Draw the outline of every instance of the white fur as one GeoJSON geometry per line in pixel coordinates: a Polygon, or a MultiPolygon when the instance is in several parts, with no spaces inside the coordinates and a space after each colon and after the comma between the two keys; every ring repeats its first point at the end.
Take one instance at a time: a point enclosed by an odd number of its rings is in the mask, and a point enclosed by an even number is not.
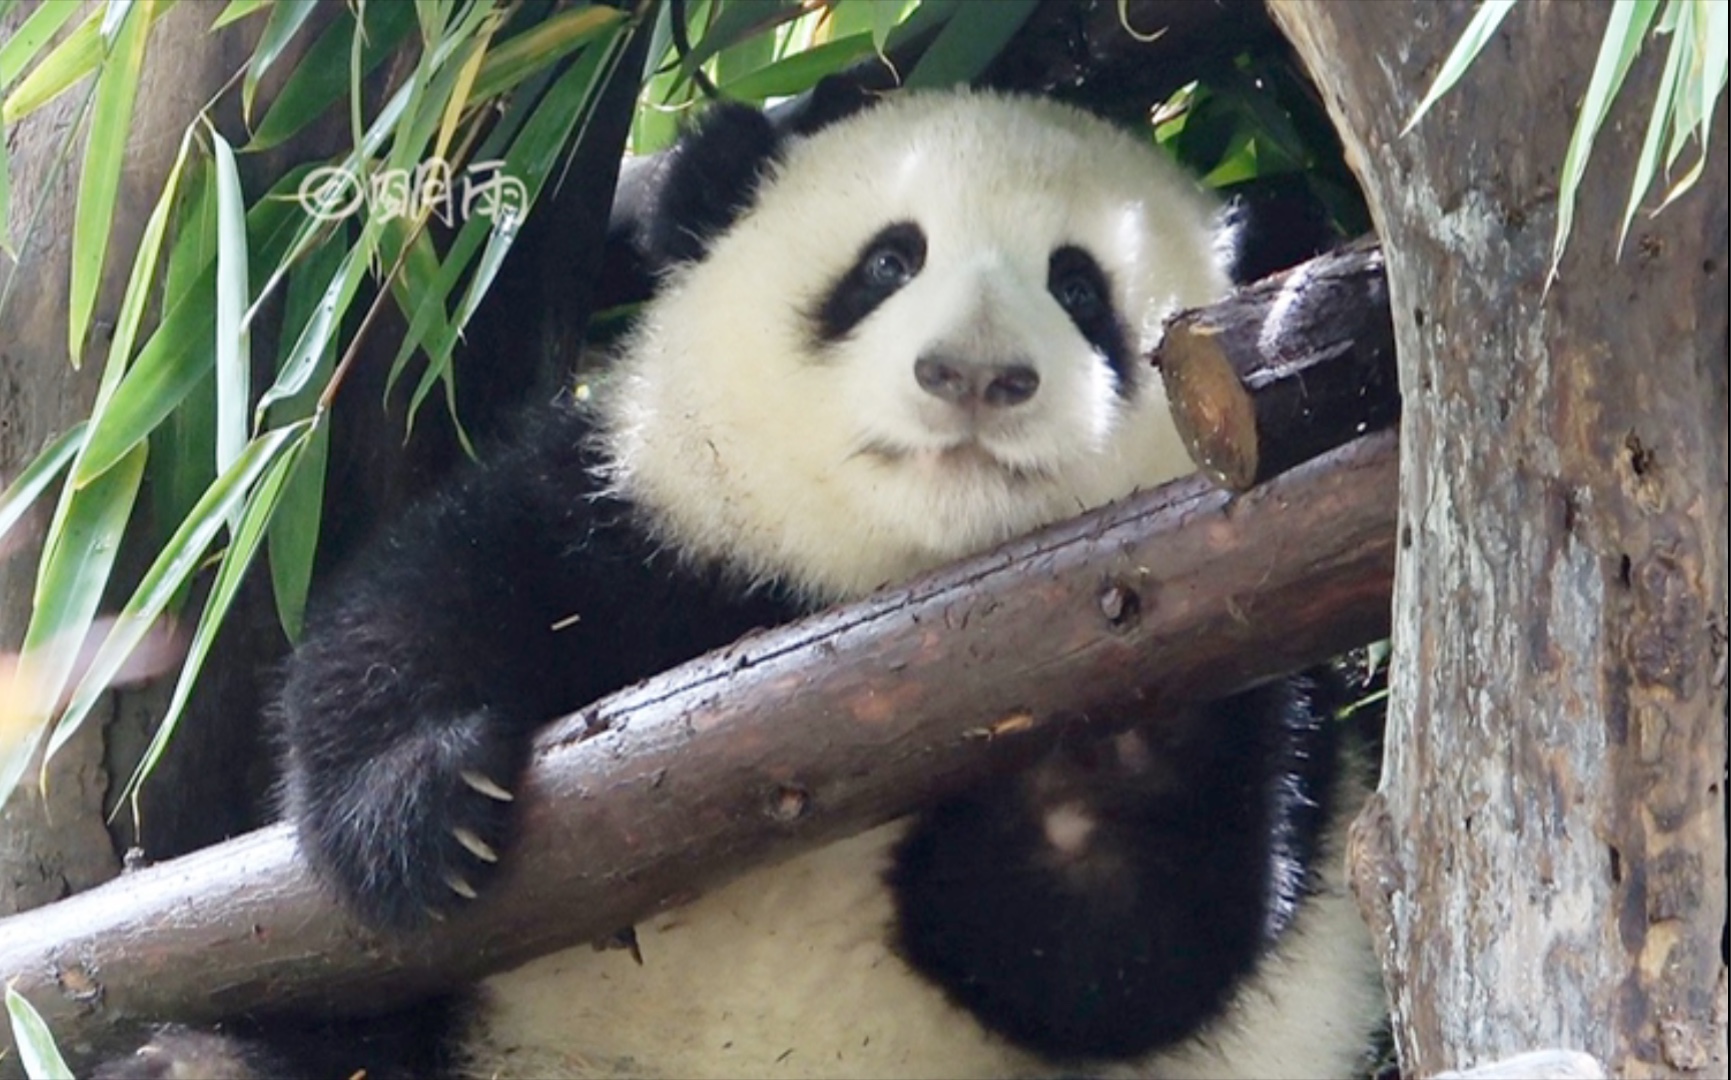
{"type": "MultiPolygon", "coordinates": [[[[1056,1069],[992,1036],[904,965],[886,943],[892,907],[880,880],[889,849],[902,832],[900,824],[884,827],[748,875],[679,909],[638,925],[642,966],[626,951],[580,947],[545,957],[489,981],[467,1072],[475,1077],[641,1078],[1022,1078],[1082,1074],[1122,1080],[1191,1077],[1325,1078],[1353,1076],[1383,1005],[1369,939],[1343,878],[1344,823],[1326,835],[1320,858],[1322,886],[1254,977],[1240,988],[1226,1014],[1191,1041],[1143,1060],[1088,1069],[1056,1069]]],[[[1337,795],[1343,806],[1359,806],[1366,789],[1355,775],[1342,781],[1337,795]]]]}
{"type": "Polygon", "coordinates": [[[1081,246],[1103,267],[1138,355],[1154,346],[1167,314],[1220,297],[1228,284],[1215,247],[1212,205],[1152,146],[1084,113],[1052,102],[972,93],[901,96],[795,144],[761,189],[755,208],[717,241],[706,259],[669,279],[623,356],[614,398],[605,401],[618,490],[640,505],[656,508],[655,527],[666,546],[697,557],[727,559],[755,580],[783,576],[812,600],[829,601],[857,595],[1191,470],[1153,371],[1138,370],[1128,400],[1114,393],[1110,371],[1047,290],[1048,259],[1058,246],[1081,246]],[[840,343],[819,347],[810,314],[879,228],[908,220],[924,229],[928,247],[924,268],[840,343]],[[972,418],[919,390],[914,361],[935,346],[987,361],[1023,358],[1040,374],[1039,391],[1027,405],[972,418]]]}

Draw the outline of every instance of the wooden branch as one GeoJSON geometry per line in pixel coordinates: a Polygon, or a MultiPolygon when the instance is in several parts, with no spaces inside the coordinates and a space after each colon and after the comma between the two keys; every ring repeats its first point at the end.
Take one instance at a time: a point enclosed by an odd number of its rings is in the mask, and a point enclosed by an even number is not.
{"type": "Polygon", "coordinates": [[[384,939],[356,925],[308,878],[285,826],[272,827],[0,923],[0,980],[15,983],[73,1050],[111,1049],[119,1026],[140,1018],[202,1021],[238,1011],[295,1006],[371,1011],[613,931],[752,866],[907,813],[935,795],[1041,752],[1063,731],[1112,729],[1171,700],[1217,693],[1316,661],[1385,633],[1395,545],[1396,447],[1392,432],[1359,442],[1246,496],[1234,497],[1195,477],[1101,510],[896,589],[757,636],[608,698],[544,732],[521,801],[523,831],[502,881],[469,912],[412,938],[384,939]]]}
{"type": "Polygon", "coordinates": [[[1245,288],[1224,302],[1180,314],[1169,323],[1159,352],[1159,363],[1180,432],[1195,462],[1219,483],[1241,492],[1318,454],[1394,422],[1400,410],[1393,335],[1381,251],[1373,246],[1357,246],[1326,255],[1245,288]]]}

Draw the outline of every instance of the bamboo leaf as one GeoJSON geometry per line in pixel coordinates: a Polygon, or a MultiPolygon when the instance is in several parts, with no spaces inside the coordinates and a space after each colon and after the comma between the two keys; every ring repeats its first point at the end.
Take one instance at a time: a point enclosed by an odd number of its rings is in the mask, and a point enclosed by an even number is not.
{"type": "Polygon", "coordinates": [[[1643,196],[1650,186],[1663,152],[1662,140],[1668,127],[1682,70],[1689,47],[1683,35],[1673,34],[1661,80],[1654,96],[1653,107],[1642,145],[1636,160],[1636,168],[1629,199],[1624,211],[1617,242],[1617,253],[1620,257],[1629,230],[1643,196]]]}
{"type": "Polygon", "coordinates": [[[144,11],[137,11],[121,25],[113,47],[98,76],[74,215],[69,310],[69,356],[78,365],[99,288],[125,156],[124,152],[149,29],[148,11],[155,6],[147,0],[144,11]]]}
{"type": "Polygon", "coordinates": [[[276,513],[271,518],[267,540],[273,593],[279,620],[289,641],[297,644],[301,637],[322,519],[323,499],[329,452],[329,424],[316,425],[284,488],[276,513]]]}
{"type": "Polygon", "coordinates": [[[192,143],[190,127],[183,137],[179,150],[141,237],[108,351],[103,386],[111,393],[129,358],[155,278],[155,273],[170,211],[178,196],[181,175],[192,143]]]}
{"type": "MultiPolygon", "coordinates": [[[[338,18],[304,54],[273,99],[245,148],[254,152],[280,144],[323,114],[332,104],[350,97],[350,55],[355,42],[356,18],[338,18]]],[[[415,23],[414,5],[403,3],[369,3],[357,9],[357,16],[367,20],[357,62],[362,75],[370,72],[387,58],[415,23]]]]}
{"type": "Polygon", "coordinates": [[[228,4],[212,23],[209,29],[213,31],[218,30],[253,14],[259,10],[271,5],[274,0],[231,0],[228,4]]]}
{"type": "Polygon", "coordinates": [[[620,25],[628,17],[627,13],[610,7],[597,5],[564,12],[535,27],[501,42],[489,51],[477,74],[471,95],[476,100],[486,100],[514,88],[526,78],[546,70],[558,60],[580,48],[601,34],[620,25]]]}
{"type": "Polygon", "coordinates": [[[1699,135],[1704,157],[1709,141],[1716,102],[1727,86],[1728,71],[1731,67],[1731,15],[1731,8],[1725,3],[1704,2],[1692,6],[1699,24],[1700,60],[1696,97],[1699,114],[1699,135]]]}
{"type": "Polygon", "coordinates": [[[909,87],[942,87],[969,82],[980,74],[1037,7],[1037,0],[1000,0],[992,4],[961,3],[909,74],[905,85],[909,87]]]}
{"type": "Polygon", "coordinates": [[[73,1080],[73,1073],[61,1055],[46,1023],[25,998],[9,985],[6,990],[6,1000],[13,1036],[25,1074],[33,1080],[73,1080]]]}
{"type": "Polygon", "coordinates": [[[106,0],[100,27],[100,33],[105,42],[112,46],[132,9],[134,0],[106,0]]]}
{"type": "Polygon", "coordinates": [[[316,8],[318,0],[277,0],[271,6],[267,23],[248,63],[242,89],[243,116],[250,120],[259,81],[276,61],[316,8]]]}
{"type": "Polygon", "coordinates": [[[236,463],[234,491],[221,496],[227,505],[210,507],[208,517],[219,521],[232,515],[232,499],[240,494],[246,497],[233,538],[218,567],[216,578],[190,643],[170,703],[139,764],[121,792],[121,800],[134,800],[134,815],[139,788],[150,775],[170,741],[217,632],[275,512],[287,477],[291,474],[313,423],[310,419],[261,436],[236,463]]]}
{"type": "Polygon", "coordinates": [[[377,247],[377,229],[364,229],[358,243],[347,252],[339,269],[331,278],[280,368],[277,380],[261,399],[259,409],[264,409],[299,392],[305,386],[323,353],[330,348],[341,320],[365,278],[377,247]]]}
{"type": "Polygon", "coordinates": [[[79,13],[81,5],[69,3],[45,3],[37,6],[0,49],[0,90],[9,85],[29,64],[36,55],[72,17],[79,13]]]}
{"type": "Polygon", "coordinates": [[[1555,278],[1572,226],[1575,199],[1597,134],[1638,51],[1658,5],[1658,0],[1630,0],[1612,6],[1599,53],[1564,160],[1559,180],[1557,223],[1547,284],[1555,278]]]}
{"type": "Polygon", "coordinates": [[[31,734],[5,749],[0,759],[0,803],[9,797],[34,756],[45,726],[63,692],[92,623],[139,489],[147,451],[141,443],[85,489],[65,485],[45,544],[33,600],[33,610],[15,673],[16,684],[28,695],[23,712],[32,726],[31,734]]]}
{"type": "Polygon", "coordinates": [[[236,517],[243,501],[285,446],[311,425],[309,420],[271,432],[250,443],[229,468],[212,483],[158,555],[111,626],[107,636],[75,689],[50,738],[47,754],[51,757],[75,732],[174,597],[197,570],[209,548],[230,518],[236,517]]]}
{"type": "Polygon", "coordinates": [[[0,108],[0,125],[10,126],[78,83],[101,64],[104,53],[103,40],[100,33],[100,11],[91,11],[84,21],[12,88],[0,108]]]}
{"type": "Polygon", "coordinates": [[[836,39],[765,65],[723,84],[722,88],[731,97],[748,101],[761,102],[771,97],[794,95],[811,86],[824,76],[840,70],[860,58],[874,54],[875,48],[870,34],[858,34],[836,39]]]}
{"type": "MultiPolygon", "coordinates": [[[[214,301],[216,268],[213,262],[203,268],[181,298],[169,308],[128,369],[108,404],[93,418],[86,447],[73,468],[72,485],[82,488],[113,466],[139,445],[211,370],[215,323],[214,301]]],[[[279,260],[305,214],[294,201],[266,196],[248,213],[249,246],[255,258],[267,264],[279,260]]],[[[297,174],[291,174],[273,188],[272,196],[294,188],[297,174]]]]}
{"type": "Polygon", "coordinates": [[[50,442],[12,482],[0,497],[0,538],[4,536],[22,517],[53,481],[67,466],[83,446],[86,423],[80,422],[50,442]]]}
{"type": "Polygon", "coordinates": [[[232,150],[224,138],[211,130],[217,197],[218,243],[215,286],[216,472],[224,473],[247,443],[250,400],[250,336],[245,317],[250,292],[244,199],[232,150]]]}
{"type": "Polygon", "coordinates": [[[1514,5],[1516,0],[1484,0],[1467,26],[1401,133],[1405,134],[1413,129],[1436,102],[1454,87],[1496,31],[1514,5]]]}
{"type": "Polygon", "coordinates": [[[487,230],[488,218],[474,217],[465,222],[458,244],[474,229],[485,230],[486,247],[445,334],[428,345],[430,361],[411,398],[411,421],[433,385],[448,375],[450,355],[457,339],[491,282],[496,269],[515,239],[517,227],[537,198],[577,126],[585,121],[617,61],[624,36],[621,32],[605,43],[596,42],[548,89],[512,143],[499,173],[500,182],[520,182],[522,201],[507,199],[500,204],[510,218],[493,218],[487,230]]]}

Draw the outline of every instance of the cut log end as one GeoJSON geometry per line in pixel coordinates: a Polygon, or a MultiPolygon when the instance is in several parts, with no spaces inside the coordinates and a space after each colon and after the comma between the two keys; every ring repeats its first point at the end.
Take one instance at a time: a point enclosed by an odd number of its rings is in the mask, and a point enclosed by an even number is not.
{"type": "Polygon", "coordinates": [[[1256,410],[1250,394],[1241,382],[1216,330],[1202,326],[1173,327],[1161,349],[1161,366],[1175,424],[1196,465],[1216,483],[1230,490],[1243,491],[1256,483],[1260,458],[1256,427],[1256,410]]]}

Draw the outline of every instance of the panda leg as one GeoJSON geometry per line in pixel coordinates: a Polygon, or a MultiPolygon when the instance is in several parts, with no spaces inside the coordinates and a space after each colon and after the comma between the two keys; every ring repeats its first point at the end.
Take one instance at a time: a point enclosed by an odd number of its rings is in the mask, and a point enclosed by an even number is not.
{"type": "Polygon", "coordinates": [[[1087,746],[1065,748],[1031,773],[1005,779],[939,806],[918,821],[897,851],[888,876],[898,907],[899,946],[908,962],[991,1029],[1025,1048],[1057,1060],[1133,1059],[1172,1045],[1221,1016],[1305,901],[1330,806],[1340,732],[1330,715],[1334,688],[1326,679],[1302,677],[1278,682],[1200,709],[1181,724],[1163,723],[1087,746]]]}

